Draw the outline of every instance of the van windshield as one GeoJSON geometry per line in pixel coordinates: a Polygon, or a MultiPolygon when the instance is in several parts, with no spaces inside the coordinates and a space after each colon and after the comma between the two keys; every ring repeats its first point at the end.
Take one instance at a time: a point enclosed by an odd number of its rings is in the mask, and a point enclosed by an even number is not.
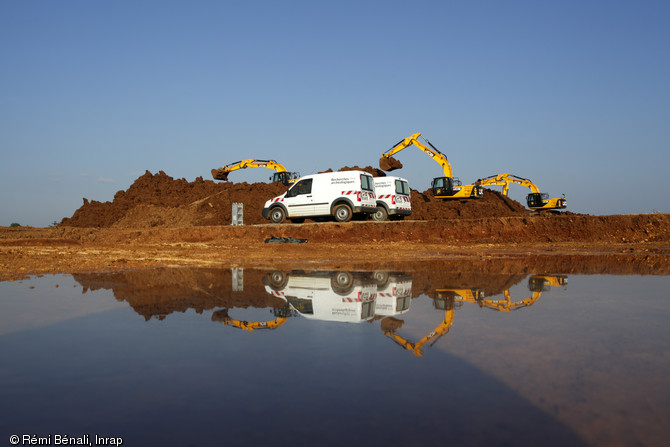
{"type": "Polygon", "coordinates": [[[372,177],[368,175],[361,174],[361,186],[362,190],[371,191],[375,190],[374,189],[374,182],[372,177]]]}

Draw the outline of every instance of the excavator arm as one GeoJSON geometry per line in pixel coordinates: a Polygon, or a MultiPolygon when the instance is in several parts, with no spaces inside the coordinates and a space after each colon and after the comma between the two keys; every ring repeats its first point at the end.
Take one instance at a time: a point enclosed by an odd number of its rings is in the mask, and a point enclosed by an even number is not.
{"type": "Polygon", "coordinates": [[[523,300],[513,301],[509,289],[504,290],[503,295],[504,299],[486,299],[483,292],[475,292],[481,289],[474,289],[472,295],[468,289],[438,289],[438,293],[449,296],[453,296],[456,303],[470,302],[478,304],[482,308],[487,308],[501,312],[512,312],[531,305],[539,300],[543,291],[549,290],[549,287],[567,286],[567,275],[532,275],[528,281],[528,288],[533,294],[523,300]]]}
{"type": "Polygon", "coordinates": [[[423,138],[430,147],[423,144],[419,139],[422,133],[415,133],[397,143],[390,149],[382,154],[379,163],[382,170],[390,171],[401,168],[402,164],[391,157],[402,150],[412,145],[414,145],[428,155],[442,167],[445,177],[453,177],[452,168],[446,156],[431,144],[428,140],[423,138]]]}
{"type": "Polygon", "coordinates": [[[528,179],[520,177],[507,173],[499,174],[476,180],[482,186],[503,186],[502,194],[506,196],[508,192],[510,183],[512,183],[527,187],[534,193],[540,193],[539,188],[533,182],[528,179]]]}
{"type": "Polygon", "coordinates": [[[446,156],[441,152],[424,137],[421,137],[428,145],[424,145],[419,139],[421,133],[415,133],[397,143],[381,155],[379,162],[380,169],[387,171],[392,171],[403,167],[402,163],[392,157],[402,150],[412,145],[417,147],[441,166],[445,176],[434,178],[431,185],[435,198],[450,199],[478,198],[482,197],[482,188],[477,185],[462,185],[458,179],[453,177],[453,171],[451,165],[446,156]]]}
{"type": "Polygon", "coordinates": [[[295,182],[299,176],[297,173],[289,173],[283,165],[273,160],[247,159],[235,162],[216,169],[212,169],[211,173],[214,179],[219,180],[227,181],[230,173],[237,170],[250,167],[272,169],[276,171],[275,175],[272,178],[273,181],[279,181],[286,185],[288,185],[295,182]]]}
{"type": "Polygon", "coordinates": [[[535,210],[550,210],[563,209],[567,207],[567,201],[564,196],[560,198],[549,198],[548,194],[540,192],[539,187],[530,180],[507,173],[505,173],[478,179],[474,184],[483,186],[503,186],[502,195],[507,196],[510,184],[515,184],[529,188],[532,192],[526,196],[528,208],[535,210]]]}
{"type": "Polygon", "coordinates": [[[396,329],[402,326],[403,321],[392,317],[387,317],[382,320],[381,327],[383,334],[391,339],[406,350],[411,352],[416,356],[423,356],[423,347],[430,342],[429,346],[434,345],[438,339],[447,333],[452,325],[454,320],[454,313],[455,311],[453,298],[445,298],[438,295],[434,301],[435,308],[445,311],[445,316],[443,321],[429,333],[416,343],[413,343],[397,334],[396,329]]]}
{"type": "Polygon", "coordinates": [[[486,299],[479,302],[480,306],[503,312],[511,312],[526,307],[530,306],[541,297],[541,291],[534,291],[531,297],[518,301],[512,301],[509,290],[504,290],[504,299],[500,300],[486,299]]]}

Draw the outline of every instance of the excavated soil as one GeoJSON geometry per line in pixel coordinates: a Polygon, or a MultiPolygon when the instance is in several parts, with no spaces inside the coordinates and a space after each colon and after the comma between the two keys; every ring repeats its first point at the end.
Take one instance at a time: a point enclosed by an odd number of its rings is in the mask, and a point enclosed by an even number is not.
{"type": "MultiPolygon", "coordinates": [[[[24,278],[32,274],[117,271],[145,267],[186,266],[296,268],[371,266],[387,265],[397,267],[412,261],[459,259],[508,259],[512,257],[594,256],[601,273],[615,271],[633,258],[635,267],[642,274],[668,274],[670,267],[670,214],[592,216],[567,212],[537,215],[519,203],[488,189],[482,199],[444,201],[433,197],[430,191],[411,191],[413,215],[403,221],[377,223],[369,220],[344,223],[329,222],[273,225],[261,217],[261,210],[265,201],[284,192],[286,187],[277,183],[246,183],[216,182],[199,178],[192,182],[173,178],[162,172],[155,174],[146,171],[125,191],[118,191],[111,202],[84,201],[83,205],[56,227],[44,228],[19,227],[15,228],[0,227],[0,280],[24,278]],[[244,204],[244,225],[230,226],[233,202],[244,204]],[[272,236],[307,239],[305,244],[268,244],[263,242],[272,236]]],[[[375,176],[385,175],[378,168],[361,168],[375,176]]],[[[340,169],[362,169],[355,166],[340,169]]]]}
{"type": "MultiPolygon", "coordinates": [[[[111,202],[90,201],[84,197],[83,204],[72,216],[61,221],[61,225],[73,227],[120,228],[174,227],[224,225],[231,223],[233,202],[243,203],[245,225],[268,223],[261,214],[264,203],[269,199],[283,193],[288,188],[279,183],[246,183],[216,182],[199,177],[193,182],[173,178],[161,171],[155,175],[147,171],[125,191],[118,191],[111,202]]],[[[411,220],[438,220],[460,218],[503,217],[525,215],[530,213],[523,205],[492,190],[487,190],[482,199],[444,201],[434,198],[430,189],[423,192],[411,189],[411,195],[413,212],[411,220]]],[[[363,170],[375,176],[385,176],[383,171],[369,167],[363,168],[355,167],[345,167],[339,170],[363,170]]]]}
{"type": "Polygon", "coordinates": [[[232,203],[239,202],[244,204],[244,219],[247,224],[259,223],[263,220],[261,211],[265,201],[284,192],[286,187],[278,183],[246,183],[216,182],[198,177],[194,182],[189,182],[184,179],[174,179],[163,172],[152,174],[148,171],[140,177],[125,191],[117,191],[112,202],[90,201],[84,197],[82,206],[73,213],[72,217],[63,219],[60,225],[73,227],[122,228],[172,227],[219,225],[231,223],[232,203]]]}

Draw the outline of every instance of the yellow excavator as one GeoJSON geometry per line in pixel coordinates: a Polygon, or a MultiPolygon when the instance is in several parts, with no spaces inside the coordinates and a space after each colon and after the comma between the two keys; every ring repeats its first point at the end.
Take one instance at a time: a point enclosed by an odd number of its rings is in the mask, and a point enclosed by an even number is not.
{"type": "Polygon", "coordinates": [[[216,169],[212,169],[211,173],[214,179],[226,181],[228,180],[228,176],[231,172],[249,167],[258,168],[274,169],[276,171],[270,179],[273,182],[279,182],[287,186],[296,182],[299,177],[299,174],[295,172],[288,172],[284,166],[274,160],[247,159],[232,163],[216,169]]]}
{"type": "Polygon", "coordinates": [[[454,178],[451,165],[447,159],[447,157],[436,148],[425,138],[421,137],[421,133],[415,133],[397,143],[381,155],[379,162],[380,169],[387,171],[391,171],[402,168],[402,164],[392,156],[413,144],[429,156],[443,168],[444,176],[433,178],[431,185],[433,194],[436,198],[449,199],[460,199],[481,198],[483,195],[483,188],[478,185],[463,185],[458,178],[454,178]],[[418,140],[420,136],[428,145],[428,147],[418,140]]]}
{"type": "Polygon", "coordinates": [[[454,301],[452,297],[438,293],[433,301],[434,308],[445,311],[445,316],[442,322],[422,339],[415,343],[410,342],[396,333],[397,329],[402,326],[403,320],[398,319],[391,316],[384,318],[381,322],[381,328],[384,335],[390,338],[399,345],[416,356],[423,356],[423,349],[425,345],[431,342],[429,346],[433,346],[437,340],[448,332],[454,321],[454,301]]]}
{"type": "Polygon", "coordinates": [[[220,322],[225,326],[229,325],[244,331],[251,331],[259,329],[275,329],[282,325],[286,322],[288,316],[290,316],[290,312],[288,309],[288,305],[279,309],[274,309],[274,313],[276,317],[275,320],[252,322],[234,319],[229,316],[227,307],[213,313],[212,316],[212,321],[216,321],[220,322]]]}
{"type": "Polygon", "coordinates": [[[530,297],[519,301],[512,301],[511,295],[508,288],[503,293],[504,299],[499,300],[493,299],[486,299],[482,290],[478,289],[471,290],[469,289],[462,290],[456,289],[442,289],[437,291],[453,296],[456,303],[470,302],[478,304],[482,308],[487,308],[502,312],[511,312],[526,307],[530,306],[540,298],[543,291],[547,291],[551,287],[567,286],[567,275],[531,275],[528,281],[528,287],[532,294],[530,297]]]}
{"type": "Polygon", "coordinates": [[[537,185],[530,180],[507,173],[504,173],[479,179],[474,184],[483,186],[503,186],[502,195],[507,196],[510,184],[516,184],[527,187],[532,191],[526,198],[528,207],[534,211],[566,209],[567,205],[567,200],[564,195],[560,198],[549,198],[549,194],[541,193],[537,185]]]}

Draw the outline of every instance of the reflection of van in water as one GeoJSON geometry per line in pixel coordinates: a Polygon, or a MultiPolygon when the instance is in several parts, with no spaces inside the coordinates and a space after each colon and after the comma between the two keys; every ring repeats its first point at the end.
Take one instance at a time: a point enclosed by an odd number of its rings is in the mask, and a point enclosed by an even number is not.
{"type": "Polygon", "coordinates": [[[348,322],[359,322],[371,320],[375,314],[375,302],[377,290],[376,283],[371,274],[354,272],[338,271],[319,271],[306,273],[297,271],[287,273],[277,271],[265,276],[263,280],[267,292],[287,300],[291,308],[307,318],[327,321],[348,322]]]}
{"type": "Polygon", "coordinates": [[[412,214],[411,205],[411,199],[409,186],[407,181],[403,178],[391,176],[375,177],[374,180],[377,199],[377,210],[372,216],[375,221],[384,221],[388,218],[392,220],[400,220],[412,214]]]}
{"type": "Polygon", "coordinates": [[[372,176],[362,171],[344,171],[309,175],[302,177],[290,188],[284,194],[269,200],[265,203],[262,213],[263,217],[275,223],[282,223],[287,218],[294,222],[303,222],[305,218],[333,216],[338,222],[347,222],[356,214],[373,214],[377,209],[374,181],[372,176]]]}
{"type": "Polygon", "coordinates": [[[391,316],[406,313],[409,309],[412,297],[412,276],[402,273],[380,271],[374,272],[374,277],[377,284],[377,295],[375,309],[375,314],[382,316],[391,316]]]}

